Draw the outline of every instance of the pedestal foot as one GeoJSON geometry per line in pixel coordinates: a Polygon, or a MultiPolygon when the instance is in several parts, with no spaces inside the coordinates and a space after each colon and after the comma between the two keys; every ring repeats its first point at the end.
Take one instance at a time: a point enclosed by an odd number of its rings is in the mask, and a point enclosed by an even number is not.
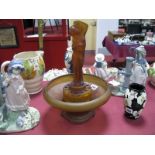
{"type": "Polygon", "coordinates": [[[67,112],[63,111],[61,114],[64,118],[73,123],[84,123],[85,122],[94,116],[95,116],[95,111],[81,112],[67,112]]]}

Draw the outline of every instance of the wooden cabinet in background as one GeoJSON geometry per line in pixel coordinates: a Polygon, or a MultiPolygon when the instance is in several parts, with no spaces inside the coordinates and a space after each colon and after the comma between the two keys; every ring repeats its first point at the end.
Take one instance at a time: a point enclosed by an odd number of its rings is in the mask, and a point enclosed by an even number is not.
{"type": "MultiPolygon", "coordinates": [[[[62,68],[65,66],[64,61],[64,55],[67,47],[68,33],[68,26],[67,19],[62,19],[61,26],[61,33],[57,34],[55,33],[44,36],[43,41],[44,46],[43,48],[45,55],[44,53],[44,58],[46,67],[46,71],[47,70],[54,68],[62,68]]],[[[33,36],[29,37],[29,36],[25,34],[23,19],[0,19],[0,26],[4,27],[8,25],[14,26],[16,28],[19,45],[17,48],[0,48],[0,64],[4,61],[12,59],[14,54],[24,51],[34,51],[39,49],[39,43],[38,38],[37,36],[33,36]]]]}

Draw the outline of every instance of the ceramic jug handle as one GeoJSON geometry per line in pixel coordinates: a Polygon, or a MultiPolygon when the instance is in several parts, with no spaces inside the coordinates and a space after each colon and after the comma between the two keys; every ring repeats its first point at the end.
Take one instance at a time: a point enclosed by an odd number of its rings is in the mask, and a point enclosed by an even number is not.
{"type": "Polygon", "coordinates": [[[1,68],[1,72],[2,74],[6,73],[5,69],[7,65],[8,66],[10,62],[11,61],[6,61],[2,63],[1,68]]]}

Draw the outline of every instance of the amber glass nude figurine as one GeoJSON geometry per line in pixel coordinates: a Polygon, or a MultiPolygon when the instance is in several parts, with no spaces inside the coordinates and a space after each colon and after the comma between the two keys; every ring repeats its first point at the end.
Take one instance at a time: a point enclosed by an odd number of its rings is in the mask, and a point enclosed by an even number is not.
{"type": "Polygon", "coordinates": [[[82,69],[84,61],[84,55],[86,44],[85,37],[86,31],[87,33],[88,26],[86,23],[79,21],[75,21],[73,25],[70,29],[70,34],[72,37],[72,45],[73,53],[72,57],[73,73],[73,81],[65,86],[63,90],[63,101],[70,102],[82,102],[91,100],[92,95],[92,91],[90,86],[88,83],[84,83],[82,69]]]}
{"type": "Polygon", "coordinates": [[[86,31],[87,33],[88,26],[87,24],[80,21],[75,21],[73,26],[70,29],[70,34],[72,37],[72,47],[73,51],[72,60],[73,66],[74,80],[73,82],[75,86],[78,86],[83,84],[82,68],[83,66],[84,59],[84,55],[86,44],[85,37],[86,31]]]}

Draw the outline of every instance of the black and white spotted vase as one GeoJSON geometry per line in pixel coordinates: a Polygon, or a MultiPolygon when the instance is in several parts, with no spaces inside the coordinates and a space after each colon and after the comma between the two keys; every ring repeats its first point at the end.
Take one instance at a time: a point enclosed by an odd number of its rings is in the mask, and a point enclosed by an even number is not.
{"type": "Polygon", "coordinates": [[[146,103],[147,97],[146,93],[145,88],[144,86],[137,83],[132,83],[130,84],[128,89],[126,89],[125,96],[125,115],[126,117],[131,119],[135,119],[139,118],[140,115],[144,108],[146,103]]]}

